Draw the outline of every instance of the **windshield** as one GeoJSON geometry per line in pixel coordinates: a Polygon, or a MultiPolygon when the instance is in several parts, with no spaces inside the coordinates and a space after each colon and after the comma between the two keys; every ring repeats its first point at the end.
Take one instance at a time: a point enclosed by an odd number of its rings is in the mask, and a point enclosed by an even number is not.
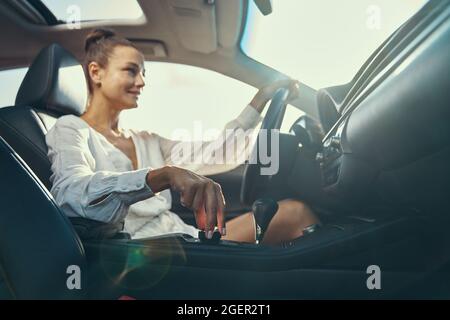
{"type": "Polygon", "coordinates": [[[248,19],[241,45],[243,52],[254,59],[299,80],[316,89],[349,82],[373,51],[394,31],[425,4],[426,0],[316,0],[272,0],[273,11],[269,16],[263,16],[258,10],[253,1],[249,1],[248,19]]]}

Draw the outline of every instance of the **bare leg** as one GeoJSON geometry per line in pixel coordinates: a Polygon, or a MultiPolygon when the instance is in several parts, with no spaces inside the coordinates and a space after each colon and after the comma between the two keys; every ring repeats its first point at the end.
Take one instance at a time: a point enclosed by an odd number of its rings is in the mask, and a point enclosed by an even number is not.
{"type": "MultiPolygon", "coordinates": [[[[314,214],[303,202],[292,199],[287,199],[278,201],[279,209],[271,221],[262,241],[263,244],[277,244],[300,237],[304,228],[312,224],[319,223],[319,219],[314,214]]],[[[245,242],[255,242],[255,224],[252,212],[248,212],[227,222],[226,225],[227,235],[221,239],[245,242]]]]}

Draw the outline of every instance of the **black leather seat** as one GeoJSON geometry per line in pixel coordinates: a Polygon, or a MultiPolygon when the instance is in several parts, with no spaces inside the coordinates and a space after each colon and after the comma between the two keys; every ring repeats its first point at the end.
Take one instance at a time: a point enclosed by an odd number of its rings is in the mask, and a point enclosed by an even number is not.
{"type": "Polygon", "coordinates": [[[0,296],[16,298],[84,298],[86,291],[84,283],[87,275],[85,254],[82,244],[71,223],[56,205],[48,191],[50,184],[49,178],[51,173],[45,140],[45,135],[60,115],[71,113],[79,115],[83,112],[87,98],[86,83],[81,65],[71,54],[58,45],[53,44],[41,51],[29,69],[22,83],[16,98],[16,106],[0,108],[0,204],[0,259],[1,263],[0,296]],[[81,268],[82,290],[69,290],[67,286],[67,267],[75,265],[81,268]]]}
{"type": "Polygon", "coordinates": [[[0,297],[6,298],[29,299],[64,299],[83,298],[87,293],[86,286],[88,272],[86,268],[86,260],[83,246],[72,225],[63,213],[58,208],[45,188],[23,161],[7,144],[0,136],[0,202],[1,206],[0,215],[0,271],[0,297]],[[81,271],[81,290],[72,290],[67,287],[67,280],[71,274],[67,273],[69,266],[78,266],[81,271]]]}
{"type": "Polygon", "coordinates": [[[30,67],[19,89],[14,106],[0,108],[0,134],[7,142],[31,168],[49,190],[51,186],[49,178],[51,174],[50,162],[47,156],[47,147],[45,141],[45,135],[54,124],[59,116],[66,114],[80,115],[84,112],[88,95],[86,81],[82,67],[75,57],[59,45],[52,44],[41,51],[30,67]]]}

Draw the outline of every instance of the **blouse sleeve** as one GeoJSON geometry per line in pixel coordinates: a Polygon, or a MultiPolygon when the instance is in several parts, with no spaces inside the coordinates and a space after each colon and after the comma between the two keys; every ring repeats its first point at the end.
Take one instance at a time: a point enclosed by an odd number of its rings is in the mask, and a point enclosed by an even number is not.
{"type": "Polygon", "coordinates": [[[176,165],[190,169],[200,174],[210,174],[229,170],[237,164],[243,162],[249,154],[248,148],[251,144],[251,136],[248,131],[255,128],[262,119],[261,114],[249,104],[236,118],[227,123],[217,139],[210,141],[185,141],[168,139],[157,135],[164,160],[166,164],[176,165]],[[202,153],[201,162],[197,157],[202,153]],[[223,161],[217,161],[219,155],[223,161]],[[234,146],[231,142],[233,139],[234,146]],[[228,147],[233,145],[233,148],[228,147]]]}
{"type": "Polygon", "coordinates": [[[88,128],[78,128],[69,117],[61,117],[46,135],[46,141],[48,148],[48,156],[51,162],[52,175],[50,179],[52,183],[52,187],[50,191],[54,197],[56,202],[68,216],[78,216],[104,222],[117,222],[122,220],[128,212],[128,207],[134,203],[144,200],[153,196],[153,192],[146,183],[146,176],[151,168],[146,168],[132,171],[122,172],[100,171],[94,172],[95,160],[88,147],[88,128]]]}

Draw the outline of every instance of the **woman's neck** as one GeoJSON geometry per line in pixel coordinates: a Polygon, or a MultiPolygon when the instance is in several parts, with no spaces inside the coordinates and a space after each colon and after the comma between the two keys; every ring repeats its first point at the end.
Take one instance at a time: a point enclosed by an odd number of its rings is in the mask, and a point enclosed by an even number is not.
{"type": "Polygon", "coordinates": [[[89,123],[93,127],[99,131],[107,133],[116,134],[120,134],[120,131],[118,129],[118,123],[121,110],[114,109],[107,100],[95,94],[90,100],[88,105],[87,110],[81,117],[81,118],[89,123]]]}

